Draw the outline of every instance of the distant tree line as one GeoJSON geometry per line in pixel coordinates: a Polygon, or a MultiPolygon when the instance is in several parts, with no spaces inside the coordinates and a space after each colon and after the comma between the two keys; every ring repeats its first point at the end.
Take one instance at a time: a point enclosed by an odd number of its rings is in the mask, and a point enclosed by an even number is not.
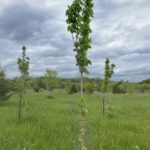
{"type": "MultiPolygon", "coordinates": [[[[35,92],[39,92],[43,90],[52,91],[55,89],[61,89],[65,90],[68,94],[72,94],[80,92],[80,78],[61,78],[57,76],[50,77],[48,78],[43,75],[44,76],[31,78],[29,80],[28,87],[32,88],[35,92]]],[[[126,81],[120,80],[122,81],[110,81],[107,91],[108,92],[110,92],[114,94],[118,94],[133,93],[139,92],[142,93],[150,90],[150,84],[146,84],[132,83],[126,81]]],[[[102,92],[103,88],[103,84],[104,80],[100,78],[91,78],[85,77],[84,76],[83,81],[84,79],[83,92],[90,94],[91,94],[94,92],[102,92]]],[[[53,69],[52,71],[54,71],[53,69]]],[[[58,73],[57,74],[58,76],[58,73]]]]}
{"type": "MultiPolygon", "coordinates": [[[[28,89],[32,89],[36,92],[39,92],[45,90],[49,91],[49,92],[54,90],[55,89],[61,89],[65,90],[68,94],[72,94],[80,92],[80,78],[62,78],[58,77],[58,72],[55,70],[46,69],[45,74],[44,72],[43,76],[37,77],[29,77],[29,78],[26,84],[28,89]]],[[[122,80],[117,82],[111,81],[108,87],[108,91],[106,92],[111,92],[115,94],[135,93],[138,92],[142,93],[148,91],[150,91],[150,84],[146,82],[146,83],[144,82],[149,80],[145,80],[142,82],[138,83],[134,83],[126,82],[122,80]]],[[[6,74],[5,70],[1,67],[0,68],[0,101],[8,100],[10,96],[16,92],[17,91],[18,79],[19,78],[8,79],[6,78],[6,74]]],[[[92,78],[84,77],[84,82],[83,91],[86,93],[92,94],[94,92],[102,92],[103,80],[104,79],[98,78],[92,78]]]]}
{"type": "Polygon", "coordinates": [[[142,81],[141,80],[140,84],[147,83],[145,84],[150,84],[150,79],[147,79],[142,81]]]}

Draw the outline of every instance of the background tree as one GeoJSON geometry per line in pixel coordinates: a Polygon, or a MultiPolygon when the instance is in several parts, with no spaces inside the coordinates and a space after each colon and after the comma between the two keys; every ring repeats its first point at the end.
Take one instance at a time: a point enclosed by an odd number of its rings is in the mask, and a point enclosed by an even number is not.
{"type": "Polygon", "coordinates": [[[42,89],[46,90],[46,86],[44,80],[45,82],[44,77],[40,76],[42,77],[38,77],[31,79],[31,88],[36,92],[40,92],[40,90],[44,90],[42,89]]]}
{"type": "Polygon", "coordinates": [[[12,84],[7,78],[6,80],[5,71],[1,66],[0,64],[0,101],[8,100],[11,95],[12,95],[11,91],[13,90],[12,84]]]}
{"type": "Polygon", "coordinates": [[[93,83],[90,81],[86,81],[84,85],[84,91],[89,94],[92,94],[96,88],[96,86],[94,82],[93,83]]]}
{"type": "Polygon", "coordinates": [[[44,74],[46,87],[48,91],[52,91],[57,85],[58,84],[58,80],[57,75],[58,77],[58,72],[56,70],[46,69],[46,73],[44,74]]]}
{"type": "Polygon", "coordinates": [[[24,103],[24,108],[26,112],[28,107],[27,104],[27,100],[25,99],[26,83],[27,80],[29,75],[29,67],[30,61],[29,63],[30,59],[26,56],[26,48],[24,45],[22,48],[22,54],[21,58],[18,58],[18,67],[21,74],[21,76],[20,76],[18,84],[19,86],[18,91],[19,89],[19,98],[20,96],[19,105],[19,122],[21,119],[22,104],[24,103]]]}
{"type": "Polygon", "coordinates": [[[70,90],[70,89],[72,85],[71,84],[71,80],[69,79],[65,81],[67,82],[64,84],[65,91],[66,90],[69,94],[70,90]]]}
{"type": "Polygon", "coordinates": [[[74,0],[73,2],[68,8],[66,12],[67,19],[66,21],[68,25],[68,31],[71,32],[74,45],[74,50],[76,53],[76,64],[79,68],[79,70],[81,77],[81,97],[80,104],[81,108],[80,119],[80,138],[79,136],[80,148],[81,150],[85,150],[86,149],[84,135],[85,137],[85,117],[84,119],[85,112],[86,110],[84,109],[85,105],[85,101],[83,98],[83,76],[84,72],[86,75],[88,72],[87,68],[91,63],[91,62],[87,57],[87,52],[90,47],[91,49],[91,39],[89,36],[92,31],[91,30],[90,25],[91,19],[93,16],[93,0],[74,0]]]}
{"type": "Polygon", "coordinates": [[[108,58],[106,58],[105,63],[105,72],[103,86],[102,93],[103,91],[103,114],[105,114],[105,98],[104,93],[107,92],[108,88],[109,82],[111,78],[114,73],[114,71],[115,65],[113,64],[110,65],[110,62],[108,58]]]}

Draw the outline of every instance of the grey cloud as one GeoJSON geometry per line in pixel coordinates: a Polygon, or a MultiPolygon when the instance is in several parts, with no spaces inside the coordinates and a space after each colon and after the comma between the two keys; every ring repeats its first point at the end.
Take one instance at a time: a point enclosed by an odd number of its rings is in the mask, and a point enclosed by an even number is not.
{"type": "Polygon", "coordinates": [[[38,8],[35,6],[31,6],[28,4],[24,2],[18,2],[17,0],[17,2],[7,6],[0,15],[0,21],[1,19],[0,28],[0,32],[2,36],[6,38],[10,38],[13,40],[19,41],[22,40],[26,40],[29,38],[30,38],[36,34],[40,34],[42,31],[43,25],[48,18],[49,17],[53,17],[54,13],[48,11],[43,8],[38,8]]]}
{"type": "MultiPolygon", "coordinates": [[[[58,70],[61,77],[71,77],[78,76],[78,68],[74,65],[76,64],[73,49],[73,45],[71,37],[67,30],[67,26],[65,22],[65,10],[71,1],[58,1],[52,0],[51,2],[48,0],[42,1],[38,0],[24,0],[22,1],[16,0],[10,4],[8,1],[6,6],[1,9],[0,14],[0,61],[4,67],[5,66],[9,76],[14,76],[18,75],[18,71],[16,61],[21,54],[21,46],[24,45],[27,47],[27,54],[31,60],[30,74],[35,76],[42,75],[46,68],[49,68],[58,70]]],[[[149,18],[150,1],[146,0],[135,0],[131,1],[127,0],[95,0],[95,4],[94,9],[95,15],[92,21],[92,28],[93,32],[91,36],[93,41],[92,48],[87,52],[93,64],[89,66],[90,76],[93,77],[103,77],[104,73],[104,61],[106,57],[110,58],[111,62],[116,64],[115,73],[112,79],[118,80],[122,79],[129,80],[141,80],[148,77],[150,73],[149,71],[150,45],[149,41],[150,37],[150,16],[149,18]]]]}

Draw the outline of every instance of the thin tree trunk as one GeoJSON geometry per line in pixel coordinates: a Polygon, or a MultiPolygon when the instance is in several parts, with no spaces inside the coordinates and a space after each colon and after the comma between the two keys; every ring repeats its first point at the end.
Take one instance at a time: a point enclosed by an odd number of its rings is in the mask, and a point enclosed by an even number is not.
{"type": "Polygon", "coordinates": [[[27,114],[27,106],[28,108],[27,100],[25,98],[25,91],[26,93],[25,89],[26,91],[25,86],[25,77],[23,77],[23,83],[22,96],[23,105],[24,109],[25,115],[27,114]]]}
{"type": "MultiPolygon", "coordinates": [[[[86,122],[85,115],[83,112],[84,112],[84,108],[85,106],[84,102],[81,103],[80,112],[80,133],[79,138],[80,146],[80,150],[85,150],[86,146],[85,145],[85,138],[86,134],[85,136],[86,132],[85,126],[86,122]]],[[[81,94],[80,92],[81,96],[81,102],[83,99],[83,73],[81,73],[81,88],[80,86],[81,90],[80,88],[81,92],[80,90],[81,94]]]]}
{"type": "Polygon", "coordinates": [[[83,98],[83,73],[81,73],[81,98],[83,98]]]}
{"type": "Polygon", "coordinates": [[[103,115],[105,115],[105,96],[103,94],[103,115]]]}

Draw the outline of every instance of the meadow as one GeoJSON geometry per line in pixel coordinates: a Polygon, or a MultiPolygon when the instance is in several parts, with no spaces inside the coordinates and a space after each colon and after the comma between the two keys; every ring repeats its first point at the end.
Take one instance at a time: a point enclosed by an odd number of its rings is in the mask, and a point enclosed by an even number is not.
{"type": "MultiPolygon", "coordinates": [[[[36,93],[30,90],[27,93],[26,97],[30,106],[27,114],[23,114],[21,123],[18,122],[18,96],[16,95],[12,96],[10,100],[0,103],[0,150],[74,150],[72,149],[78,150],[79,146],[78,145],[79,126],[78,122],[79,110],[78,102],[80,97],[79,94],[75,94],[69,95],[65,91],[61,90],[56,90],[52,92],[42,92],[36,93]]],[[[112,94],[108,94],[107,99],[108,99],[106,107],[107,112],[105,116],[103,116],[102,111],[102,106],[101,95],[97,93],[93,94],[85,94],[87,102],[86,106],[88,109],[87,121],[86,126],[86,145],[89,150],[150,150],[150,94],[135,94],[131,95],[127,94],[118,94],[114,95],[112,94]]]]}

